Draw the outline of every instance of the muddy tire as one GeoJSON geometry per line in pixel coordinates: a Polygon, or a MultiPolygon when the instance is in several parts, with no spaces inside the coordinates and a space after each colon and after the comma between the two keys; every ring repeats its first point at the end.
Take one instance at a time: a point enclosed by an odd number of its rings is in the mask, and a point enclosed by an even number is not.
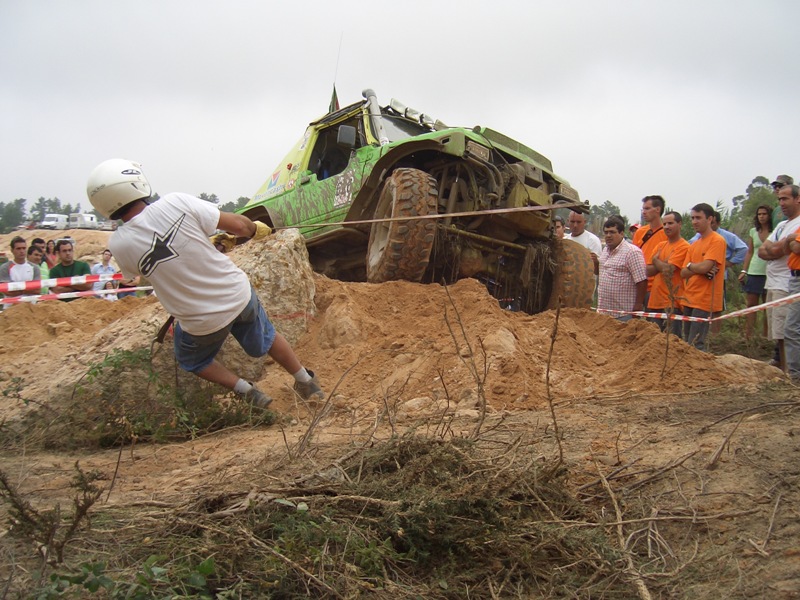
{"type": "MultiPolygon", "coordinates": [[[[436,224],[434,219],[418,220],[374,223],[371,229],[367,252],[367,281],[374,283],[397,280],[420,282],[428,265],[435,238],[436,224]]],[[[435,180],[423,171],[407,168],[397,168],[385,182],[374,215],[375,219],[393,218],[432,214],[436,213],[438,200],[435,180]]]]}
{"type": "Polygon", "coordinates": [[[591,308],[595,285],[594,270],[593,262],[589,250],[574,241],[564,239],[556,242],[555,249],[555,257],[557,266],[548,307],[552,309],[557,307],[561,296],[561,307],[591,308]]]}

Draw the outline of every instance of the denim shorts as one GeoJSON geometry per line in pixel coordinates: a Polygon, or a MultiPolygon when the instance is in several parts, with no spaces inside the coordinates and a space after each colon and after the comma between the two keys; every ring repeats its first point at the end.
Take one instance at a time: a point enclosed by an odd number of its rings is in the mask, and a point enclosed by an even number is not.
{"type": "Polygon", "coordinates": [[[174,327],[174,346],[176,359],[181,369],[194,373],[198,373],[210,365],[221,348],[226,338],[231,334],[247,354],[253,357],[262,357],[268,353],[274,341],[276,333],[257,297],[255,290],[251,286],[251,300],[235,320],[223,328],[210,334],[198,336],[190,334],[182,330],[179,323],[174,327]]]}

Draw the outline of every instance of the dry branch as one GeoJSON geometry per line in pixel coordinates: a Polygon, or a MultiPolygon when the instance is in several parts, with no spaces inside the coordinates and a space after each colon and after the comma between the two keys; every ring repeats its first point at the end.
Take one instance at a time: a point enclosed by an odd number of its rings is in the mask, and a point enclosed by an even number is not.
{"type": "Polygon", "coordinates": [[[626,562],[628,566],[627,571],[632,578],[640,598],[643,600],[651,600],[652,597],[648,589],[641,576],[636,569],[629,551],[627,551],[625,544],[624,531],[622,523],[622,513],[614,493],[608,482],[601,472],[599,465],[595,463],[599,475],[613,505],[617,519],[616,529],[620,550],[625,556],[626,562]]]}
{"type": "Polygon", "coordinates": [[[629,492],[648,483],[657,479],[669,471],[683,464],[687,460],[699,452],[699,450],[695,450],[682,456],[672,461],[658,470],[650,476],[636,482],[625,488],[625,492],[629,492]]]}
{"type": "Polygon", "coordinates": [[[729,443],[732,436],[739,426],[743,420],[745,415],[742,414],[736,424],[725,438],[713,455],[709,462],[707,463],[705,467],[707,470],[711,470],[715,468],[716,464],[720,457],[724,449],[729,443]]]}
{"type": "Polygon", "coordinates": [[[546,370],[546,392],[548,404],[551,415],[559,454],[557,463],[553,467],[553,472],[559,468],[563,462],[563,447],[561,442],[559,429],[554,408],[550,384],[550,374],[555,342],[557,338],[560,313],[561,298],[559,296],[558,307],[557,305],[552,331],[546,370]]]}
{"type": "Polygon", "coordinates": [[[800,406],[800,401],[790,401],[788,402],[784,402],[768,403],[740,410],[730,414],[714,422],[699,429],[697,433],[701,434],[705,433],[714,426],[738,415],[756,411],[761,409],[785,406],[800,406]]]}

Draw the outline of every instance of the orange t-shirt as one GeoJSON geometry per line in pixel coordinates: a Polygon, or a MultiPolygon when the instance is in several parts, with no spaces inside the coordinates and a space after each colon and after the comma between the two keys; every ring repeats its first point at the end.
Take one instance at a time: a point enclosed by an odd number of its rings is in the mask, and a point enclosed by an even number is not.
{"type": "MultiPolygon", "coordinates": [[[[644,240],[645,236],[651,231],[650,225],[645,225],[637,229],[631,242],[642,250],[646,265],[652,264],[652,258],[655,253],[658,246],[663,242],[668,242],[663,226],[650,235],[646,242],[644,240]]],[[[648,291],[651,291],[653,283],[653,275],[648,278],[648,291]]]]}
{"type": "MultiPolygon", "coordinates": [[[[789,269],[794,270],[800,270],[800,254],[792,252],[788,256],[788,265],[789,269]]],[[[800,242],[800,232],[795,233],[794,241],[800,242]]]]}
{"type": "Polygon", "coordinates": [[[705,260],[714,260],[719,270],[715,277],[710,280],[705,275],[695,274],[685,280],[684,289],[684,306],[710,312],[717,312],[722,311],[724,290],[724,270],[726,262],[726,253],[727,245],[724,238],[716,232],[711,231],[706,237],[701,237],[689,246],[683,267],[690,263],[699,263],[705,260]]]}
{"type": "MultiPolygon", "coordinates": [[[[685,263],[685,258],[690,245],[685,239],[679,238],[676,242],[672,243],[668,241],[659,243],[655,248],[653,256],[676,267],[671,280],[675,304],[675,308],[681,308],[684,292],[683,280],[680,275],[681,270],[685,263]]],[[[672,306],[667,281],[662,273],[658,272],[653,278],[651,293],[648,303],[648,309],[661,310],[672,306]]]]}

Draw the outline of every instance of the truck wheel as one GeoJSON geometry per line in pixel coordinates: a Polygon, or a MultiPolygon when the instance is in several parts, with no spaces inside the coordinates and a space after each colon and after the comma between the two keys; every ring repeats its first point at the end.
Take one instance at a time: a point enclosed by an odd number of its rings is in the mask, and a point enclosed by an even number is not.
{"type": "Polygon", "coordinates": [[[566,239],[556,240],[555,249],[555,256],[557,266],[548,308],[555,309],[558,305],[559,295],[561,299],[561,307],[590,308],[591,306],[595,287],[594,268],[590,251],[576,242],[566,239]]]}
{"type": "MultiPolygon", "coordinates": [[[[420,282],[428,265],[435,238],[436,224],[432,218],[421,220],[381,222],[372,224],[367,252],[367,281],[374,283],[397,280],[420,282]]],[[[393,218],[432,214],[437,212],[438,199],[435,180],[423,171],[407,168],[397,168],[385,182],[374,215],[375,219],[393,218]]]]}

